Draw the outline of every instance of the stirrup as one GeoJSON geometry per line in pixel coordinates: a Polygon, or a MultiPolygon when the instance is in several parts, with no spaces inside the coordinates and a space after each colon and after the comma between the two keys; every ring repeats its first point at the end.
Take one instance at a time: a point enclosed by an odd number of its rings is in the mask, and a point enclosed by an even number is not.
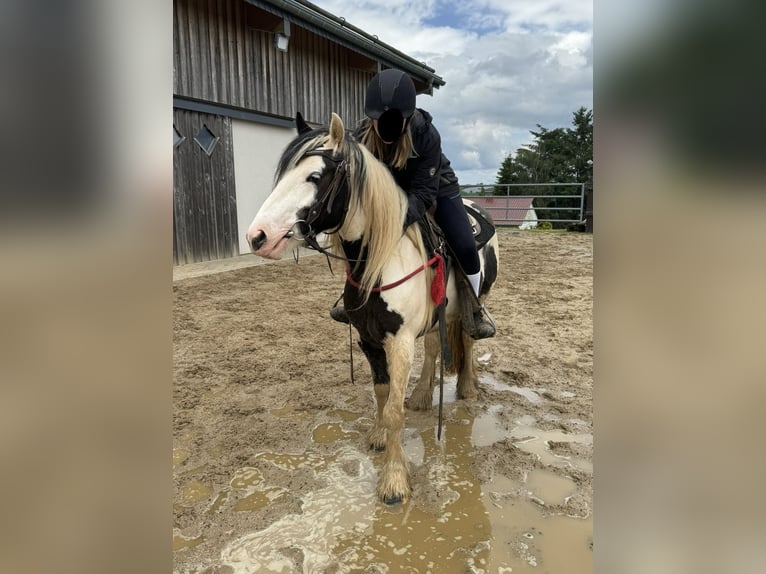
{"type": "Polygon", "coordinates": [[[348,315],[343,305],[340,304],[344,296],[343,290],[340,295],[337,299],[334,304],[331,308],[329,313],[331,318],[336,321],[345,324],[349,324],[350,322],[348,315]]]}
{"type": "Polygon", "coordinates": [[[341,323],[349,324],[350,321],[347,313],[344,307],[340,306],[335,306],[330,309],[330,317],[334,320],[341,323]]]}

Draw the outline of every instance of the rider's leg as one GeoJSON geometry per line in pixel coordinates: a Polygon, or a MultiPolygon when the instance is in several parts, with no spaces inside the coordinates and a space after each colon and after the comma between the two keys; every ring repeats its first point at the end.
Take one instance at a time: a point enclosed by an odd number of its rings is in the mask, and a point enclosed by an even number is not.
{"type": "Polygon", "coordinates": [[[475,297],[474,327],[469,333],[472,338],[481,339],[494,336],[496,327],[484,317],[483,308],[478,299],[481,280],[481,271],[480,262],[472,229],[456,184],[452,193],[440,195],[437,199],[436,209],[434,217],[445,236],[447,242],[458,260],[470,283],[475,297]]]}
{"type": "Polygon", "coordinates": [[[473,274],[467,275],[469,281],[477,298],[479,297],[479,292],[481,280],[481,272],[477,272],[473,274]]]}

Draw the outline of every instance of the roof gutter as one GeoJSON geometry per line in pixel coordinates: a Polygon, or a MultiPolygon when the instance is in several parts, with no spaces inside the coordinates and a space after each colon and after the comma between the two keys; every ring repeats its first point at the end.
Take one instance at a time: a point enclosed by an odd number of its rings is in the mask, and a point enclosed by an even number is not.
{"type": "Polygon", "coordinates": [[[271,5],[295,17],[298,25],[302,21],[317,27],[337,37],[345,40],[355,47],[372,56],[376,59],[381,59],[409,73],[429,86],[438,87],[445,85],[445,81],[440,76],[436,75],[434,69],[421,62],[380,41],[375,37],[348,23],[344,18],[340,18],[304,0],[246,0],[246,2],[263,8],[267,5],[271,5]]]}

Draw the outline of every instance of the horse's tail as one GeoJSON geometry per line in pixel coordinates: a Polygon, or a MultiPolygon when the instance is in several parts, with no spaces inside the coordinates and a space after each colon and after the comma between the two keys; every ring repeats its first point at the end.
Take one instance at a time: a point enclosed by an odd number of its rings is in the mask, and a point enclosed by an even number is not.
{"type": "Polygon", "coordinates": [[[466,360],[472,360],[472,357],[467,355],[463,337],[467,336],[464,332],[462,322],[458,317],[455,320],[449,323],[447,335],[450,348],[452,362],[450,366],[445,365],[445,371],[449,374],[456,374],[462,372],[466,360]]]}

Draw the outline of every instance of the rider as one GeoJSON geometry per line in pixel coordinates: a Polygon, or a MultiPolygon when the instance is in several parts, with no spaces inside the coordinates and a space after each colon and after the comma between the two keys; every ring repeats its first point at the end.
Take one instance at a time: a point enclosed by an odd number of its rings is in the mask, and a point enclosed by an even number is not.
{"type": "MultiPolygon", "coordinates": [[[[494,336],[495,328],[492,322],[485,319],[482,306],[477,302],[481,279],[480,262],[473,233],[461,197],[457,178],[448,160],[442,152],[440,134],[433,125],[431,115],[426,111],[416,107],[416,91],[412,79],[404,72],[394,69],[386,69],[377,74],[368,85],[365,103],[366,118],[360,122],[354,133],[355,137],[379,159],[387,165],[397,183],[407,193],[408,205],[405,227],[424,217],[427,210],[431,210],[435,219],[471,285],[475,296],[474,329],[468,334],[476,340],[494,336]]],[[[342,307],[335,307],[329,312],[334,320],[347,323],[349,318],[342,307]]]]}

